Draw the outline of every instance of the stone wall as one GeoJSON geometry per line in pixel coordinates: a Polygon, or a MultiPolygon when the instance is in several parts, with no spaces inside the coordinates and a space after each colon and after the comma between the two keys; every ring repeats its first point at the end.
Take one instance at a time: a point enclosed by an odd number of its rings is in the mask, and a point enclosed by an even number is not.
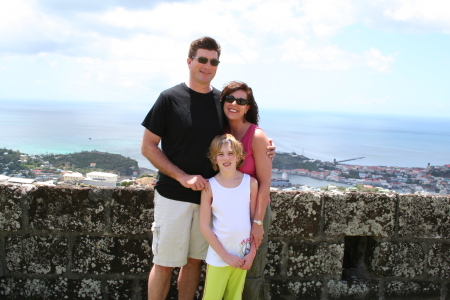
{"type": "MultiPolygon", "coordinates": [[[[274,219],[271,227],[268,261],[266,277],[273,299],[435,299],[450,300],[450,197],[385,194],[280,192],[271,194],[274,219]]],[[[151,267],[151,225],[153,221],[153,193],[152,189],[113,188],[19,187],[0,185],[0,299],[146,299],[148,273],[151,267]]],[[[176,299],[176,286],[173,282],[168,299],[176,299]]],[[[202,294],[199,287],[198,298],[202,294]]]]}

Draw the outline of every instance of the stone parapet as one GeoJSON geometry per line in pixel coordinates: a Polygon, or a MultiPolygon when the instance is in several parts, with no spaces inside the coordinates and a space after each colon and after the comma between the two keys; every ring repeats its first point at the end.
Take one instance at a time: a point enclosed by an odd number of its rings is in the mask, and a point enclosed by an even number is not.
{"type": "Polygon", "coordinates": [[[363,236],[392,237],[394,233],[396,206],[396,194],[372,194],[366,193],[362,198],[360,193],[323,193],[324,201],[324,234],[327,236],[363,236]]]}
{"type": "Polygon", "coordinates": [[[429,196],[425,197],[417,195],[402,195],[399,199],[399,219],[398,217],[399,227],[398,233],[400,237],[411,238],[425,238],[446,239],[450,239],[450,204],[449,197],[435,196],[429,196]]]}
{"type": "MultiPolygon", "coordinates": [[[[270,239],[266,279],[272,299],[450,299],[450,197],[388,194],[311,192],[278,192],[271,194],[271,203],[274,219],[269,233],[270,239]]],[[[45,187],[0,185],[0,299],[147,299],[147,277],[152,264],[152,254],[153,190],[144,188],[77,188],[45,187]]],[[[178,273],[176,268],[168,299],[178,299],[175,280],[178,273]]],[[[203,280],[196,295],[200,300],[203,280]]]]}

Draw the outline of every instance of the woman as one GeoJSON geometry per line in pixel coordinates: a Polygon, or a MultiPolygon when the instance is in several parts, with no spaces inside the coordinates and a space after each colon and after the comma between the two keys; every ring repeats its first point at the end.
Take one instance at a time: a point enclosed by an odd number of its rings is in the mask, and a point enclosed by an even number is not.
{"type": "Polygon", "coordinates": [[[272,165],[272,161],[266,153],[269,144],[269,140],[261,128],[257,127],[259,118],[258,107],[255,101],[252,90],[247,84],[237,81],[232,81],[223,88],[221,96],[223,111],[228,121],[225,131],[231,134],[242,143],[246,154],[245,162],[238,170],[251,176],[257,179],[259,185],[258,189],[255,216],[252,224],[251,235],[255,242],[258,250],[252,266],[247,273],[243,295],[243,299],[260,299],[260,293],[264,295],[263,299],[268,297],[268,291],[263,290],[264,280],[264,272],[268,247],[268,233],[271,221],[270,198],[269,199],[272,165]]]}

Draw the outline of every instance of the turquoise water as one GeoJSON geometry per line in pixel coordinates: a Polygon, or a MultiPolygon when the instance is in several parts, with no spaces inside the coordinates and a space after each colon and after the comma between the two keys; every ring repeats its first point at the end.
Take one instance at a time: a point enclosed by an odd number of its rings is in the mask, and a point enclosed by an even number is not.
{"type": "MultiPolygon", "coordinates": [[[[395,166],[408,167],[426,167],[428,163],[435,165],[450,164],[450,118],[435,118],[373,115],[360,115],[284,110],[266,110],[262,109],[260,113],[261,119],[260,125],[270,138],[274,139],[278,151],[297,152],[310,158],[328,161],[365,157],[364,159],[349,161],[350,164],[395,166]]],[[[152,168],[151,164],[140,154],[140,143],[144,128],[140,124],[153,103],[147,105],[113,104],[93,104],[68,102],[18,101],[0,100],[0,146],[30,154],[56,153],[68,153],[86,150],[96,150],[122,154],[137,160],[140,167],[152,168]]]]}
{"type": "Polygon", "coordinates": [[[366,158],[347,162],[351,164],[374,165],[412,167],[426,167],[428,163],[432,165],[439,165],[448,164],[450,160],[450,118],[437,118],[393,116],[341,114],[310,112],[273,111],[262,116],[261,126],[269,136],[273,136],[280,150],[294,151],[308,157],[328,161],[350,159],[360,157],[366,158]]]}

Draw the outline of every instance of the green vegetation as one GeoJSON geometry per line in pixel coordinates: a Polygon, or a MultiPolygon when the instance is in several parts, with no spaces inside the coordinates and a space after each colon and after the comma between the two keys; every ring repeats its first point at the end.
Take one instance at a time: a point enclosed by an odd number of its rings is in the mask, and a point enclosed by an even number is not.
{"type": "Polygon", "coordinates": [[[22,171],[26,176],[29,170],[40,168],[41,162],[38,160],[34,160],[28,157],[23,161],[19,161],[21,160],[21,155],[27,155],[17,150],[17,151],[12,150],[4,148],[0,148],[0,175],[4,172],[10,173],[12,170],[18,171],[22,171]]]}
{"type": "Polygon", "coordinates": [[[349,190],[352,191],[363,192],[378,193],[382,193],[391,192],[388,190],[384,189],[380,187],[366,187],[362,184],[358,184],[354,187],[346,188],[348,187],[329,185],[320,189],[323,191],[341,191],[341,192],[349,190]]]}
{"type": "Polygon", "coordinates": [[[328,185],[324,187],[321,187],[321,190],[326,191],[330,191],[335,190],[342,191],[342,192],[347,190],[347,188],[343,186],[332,186],[328,185]]]}
{"type": "Polygon", "coordinates": [[[431,171],[431,175],[435,177],[437,177],[450,178],[450,170],[440,170],[434,169],[431,171]]]}
{"type": "Polygon", "coordinates": [[[4,148],[0,148],[0,174],[6,172],[6,174],[16,174],[19,172],[26,176],[31,176],[29,171],[39,169],[45,172],[56,172],[55,169],[62,169],[76,171],[83,173],[87,173],[95,171],[119,173],[122,176],[132,176],[134,171],[138,173],[139,169],[137,161],[119,154],[113,154],[105,152],[93,151],[83,151],[78,153],[64,154],[60,154],[38,155],[33,158],[29,155],[16,151],[4,148]],[[95,167],[91,167],[91,163],[96,163],[95,167]]]}
{"type": "Polygon", "coordinates": [[[148,175],[150,174],[147,173],[143,174],[137,178],[151,177],[153,177],[153,175],[148,175]]]}
{"type": "Polygon", "coordinates": [[[7,170],[18,170],[22,169],[21,163],[19,162],[21,153],[19,151],[15,151],[4,148],[0,148],[0,173],[7,172],[9,171],[7,170]]]}
{"type": "Polygon", "coordinates": [[[365,186],[361,184],[357,184],[356,186],[356,190],[359,192],[366,192],[377,193],[381,193],[392,192],[389,190],[385,189],[381,187],[374,187],[368,188],[370,187],[363,187],[365,186]]]}
{"type": "Polygon", "coordinates": [[[61,169],[68,169],[66,168],[76,169],[82,173],[86,173],[94,171],[112,171],[120,173],[121,176],[134,174],[132,172],[138,172],[138,165],[137,161],[119,154],[113,154],[105,152],[93,151],[82,151],[82,152],[63,155],[56,155],[52,154],[43,156],[45,159],[55,167],[61,169]],[[96,163],[95,167],[90,167],[90,163],[96,163]]]}
{"type": "Polygon", "coordinates": [[[341,176],[347,179],[351,178],[355,179],[359,179],[360,178],[359,176],[359,172],[354,170],[350,170],[348,174],[342,173],[341,176]]]}
{"type": "Polygon", "coordinates": [[[356,187],[357,191],[362,192],[370,192],[374,193],[378,192],[379,188],[374,187],[368,188],[370,187],[363,187],[365,186],[361,184],[357,184],[356,187]]]}
{"type": "Polygon", "coordinates": [[[272,164],[272,168],[283,169],[306,169],[310,171],[314,171],[318,170],[317,164],[313,162],[309,162],[309,159],[301,155],[297,155],[293,152],[294,153],[283,153],[277,152],[272,164]]]}

